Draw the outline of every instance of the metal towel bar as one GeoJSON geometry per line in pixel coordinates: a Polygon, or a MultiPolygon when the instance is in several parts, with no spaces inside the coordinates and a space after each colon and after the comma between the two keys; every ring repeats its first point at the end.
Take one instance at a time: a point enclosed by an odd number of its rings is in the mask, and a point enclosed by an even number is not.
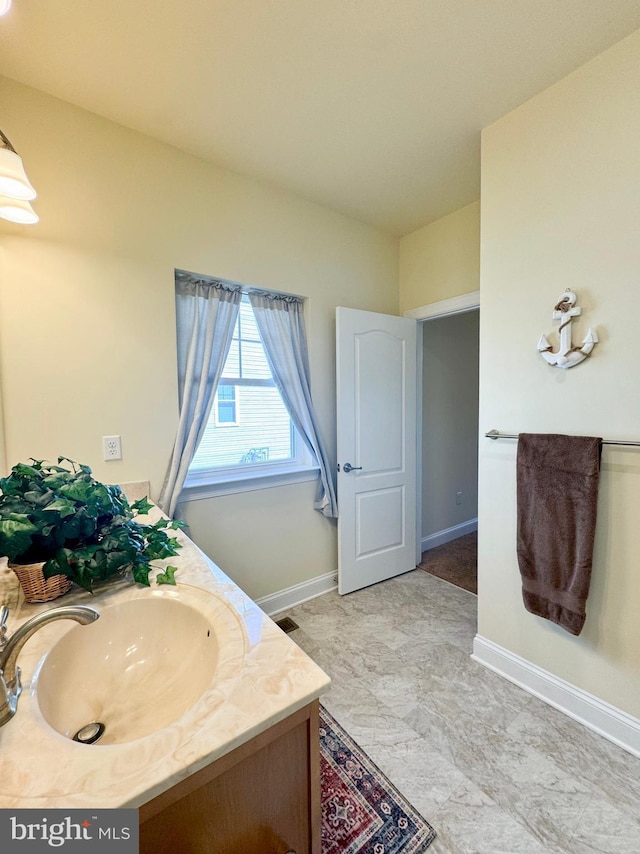
{"type": "MultiPolygon", "coordinates": [[[[486,433],[485,432],[485,437],[495,440],[500,439],[517,439],[519,438],[517,434],[510,434],[502,433],[494,429],[486,433]]],[[[605,440],[603,440],[603,444],[611,445],[632,446],[640,447],[640,441],[605,440]]]]}

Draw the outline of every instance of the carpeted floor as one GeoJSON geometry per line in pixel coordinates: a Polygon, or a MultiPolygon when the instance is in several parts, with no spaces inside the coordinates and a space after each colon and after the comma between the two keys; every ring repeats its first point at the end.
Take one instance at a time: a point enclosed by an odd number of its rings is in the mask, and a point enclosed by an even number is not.
{"type": "Polygon", "coordinates": [[[477,532],[473,532],[443,545],[429,550],[422,554],[422,560],[418,568],[447,581],[477,595],[477,532]]]}

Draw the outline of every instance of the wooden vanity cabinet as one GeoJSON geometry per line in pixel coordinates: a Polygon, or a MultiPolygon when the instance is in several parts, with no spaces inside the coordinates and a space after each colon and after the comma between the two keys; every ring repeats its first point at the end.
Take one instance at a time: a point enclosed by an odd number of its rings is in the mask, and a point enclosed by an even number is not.
{"type": "Polygon", "coordinates": [[[140,808],[140,854],[289,854],[320,854],[320,770],[318,724],[318,704],[316,700],[168,790],[140,808]]]}

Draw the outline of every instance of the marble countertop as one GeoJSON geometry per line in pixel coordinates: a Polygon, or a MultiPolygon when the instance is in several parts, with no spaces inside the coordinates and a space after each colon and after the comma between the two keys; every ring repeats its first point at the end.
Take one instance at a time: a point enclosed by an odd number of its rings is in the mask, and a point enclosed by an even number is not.
{"type": "MultiPolygon", "coordinates": [[[[238,651],[237,632],[233,655],[238,662],[219,684],[215,683],[181,718],[157,732],[120,744],[81,745],[53,730],[43,718],[34,693],[34,674],[47,652],[66,633],[78,625],[68,620],[54,621],[33,634],[19,656],[23,688],[15,717],[0,729],[0,808],[31,807],[92,808],[138,807],[319,697],[330,685],[329,677],[181,531],[177,534],[184,548],[167,562],[178,567],[175,590],[189,596],[197,595],[196,587],[222,598],[241,629],[242,649],[238,651]]],[[[38,612],[62,605],[85,604],[98,609],[137,597],[152,596],[157,587],[145,588],[122,579],[109,583],[94,596],[74,586],[69,593],[52,602],[39,605],[25,603],[15,575],[4,563],[0,568],[0,603],[10,607],[9,632],[38,612]]]]}

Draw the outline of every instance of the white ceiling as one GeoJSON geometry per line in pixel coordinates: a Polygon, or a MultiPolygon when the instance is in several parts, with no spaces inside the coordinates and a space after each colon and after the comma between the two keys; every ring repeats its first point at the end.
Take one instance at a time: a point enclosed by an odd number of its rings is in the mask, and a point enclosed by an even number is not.
{"type": "MultiPolygon", "coordinates": [[[[0,68],[3,74],[230,169],[264,180],[401,236],[479,197],[479,130],[640,27],[640,0],[83,0],[14,0],[10,13],[0,20],[0,68]]],[[[2,113],[0,126],[10,135],[11,117],[2,113]]]]}

